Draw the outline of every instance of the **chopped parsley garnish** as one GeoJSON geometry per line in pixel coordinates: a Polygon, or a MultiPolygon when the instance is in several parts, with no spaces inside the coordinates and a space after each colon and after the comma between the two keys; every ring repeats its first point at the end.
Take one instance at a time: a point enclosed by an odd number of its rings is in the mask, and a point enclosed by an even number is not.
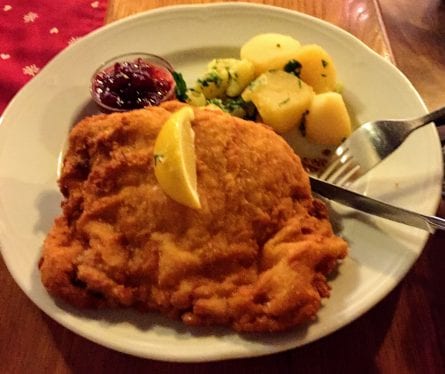
{"type": "Polygon", "coordinates": [[[277,48],[281,48],[281,44],[279,43],[277,43],[276,46],[277,48]]]}
{"type": "Polygon", "coordinates": [[[175,92],[176,96],[179,101],[185,102],[188,98],[186,92],[187,90],[187,86],[185,81],[183,78],[182,74],[174,71],[172,74],[174,79],[176,83],[175,92]]]}
{"type": "Polygon", "coordinates": [[[208,99],[207,102],[208,104],[212,104],[216,106],[217,106],[223,110],[225,110],[225,107],[223,103],[222,99],[218,98],[210,98],[212,99],[208,99]]]}
{"type": "Polygon", "coordinates": [[[254,118],[256,114],[255,107],[253,103],[244,101],[241,96],[236,97],[220,99],[220,98],[207,99],[207,104],[211,104],[218,107],[224,111],[241,118],[254,118]]]}
{"type": "Polygon", "coordinates": [[[322,59],[321,61],[323,68],[326,68],[328,66],[328,62],[326,60],[322,59]]]}
{"type": "Polygon", "coordinates": [[[164,156],[160,154],[154,154],[153,159],[154,157],[154,163],[156,167],[159,164],[157,163],[162,163],[164,159],[164,156]]]}
{"type": "Polygon", "coordinates": [[[208,87],[211,83],[215,84],[218,87],[221,82],[221,77],[215,72],[211,72],[207,74],[204,79],[198,79],[198,83],[204,87],[208,87]]]}
{"type": "Polygon", "coordinates": [[[225,101],[224,105],[230,113],[236,110],[237,109],[241,108],[245,105],[245,101],[243,100],[241,96],[234,98],[229,98],[225,101]]]}
{"type": "Polygon", "coordinates": [[[242,108],[245,103],[243,99],[239,96],[240,97],[232,98],[227,98],[223,100],[219,98],[214,98],[206,100],[208,104],[212,104],[217,106],[223,110],[230,113],[240,108],[242,108]]]}
{"type": "Polygon", "coordinates": [[[302,66],[297,60],[293,59],[292,58],[284,67],[284,71],[293,74],[298,77],[300,77],[301,70],[302,66]]]}
{"type": "Polygon", "coordinates": [[[287,98],[282,101],[278,103],[278,106],[281,106],[289,102],[290,100],[289,96],[288,98],[287,98]]]}

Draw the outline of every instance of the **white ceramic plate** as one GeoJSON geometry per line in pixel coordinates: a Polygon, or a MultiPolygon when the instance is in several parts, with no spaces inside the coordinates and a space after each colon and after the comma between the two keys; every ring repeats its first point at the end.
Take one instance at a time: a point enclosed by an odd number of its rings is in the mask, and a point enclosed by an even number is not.
{"type": "MultiPolygon", "coordinates": [[[[427,233],[335,207],[340,216],[334,219],[342,226],[341,233],[350,243],[350,254],[331,283],[333,289],[331,298],[325,302],[316,321],[308,326],[284,334],[266,335],[239,335],[223,329],[193,329],[154,314],[142,315],[127,311],[82,312],[55,302],[42,287],[37,268],[42,242],[55,216],[59,213],[60,196],[56,184],[58,159],[70,126],[86,115],[96,110],[88,97],[89,78],[98,65],[116,55],[134,51],[145,51],[164,56],[191,81],[198,75],[211,57],[236,56],[240,45],[254,34],[271,31],[290,34],[304,43],[319,43],[332,54],[345,88],[345,97],[359,122],[388,117],[408,117],[424,113],[425,106],[413,87],[399,71],[349,34],[329,24],[302,14],[273,7],[235,3],[227,4],[171,7],[145,13],[112,24],[89,35],[62,52],[27,85],[17,95],[6,110],[0,128],[0,237],[4,259],[10,272],[20,287],[39,308],[70,330],[107,347],[142,357],[176,361],[203,361],[269,354],[303,345],[327,335],[358,317],[382,299],[401,279],[419,255],[427,238],[427,233]]],[[[365,185],[367,193],[401,206],[425,213],[433,213],[438,203],[442,174],[442,163],[438,138],[433,127],[426,127],[416,132],[394,156],[369,175],[365,185]]]]}

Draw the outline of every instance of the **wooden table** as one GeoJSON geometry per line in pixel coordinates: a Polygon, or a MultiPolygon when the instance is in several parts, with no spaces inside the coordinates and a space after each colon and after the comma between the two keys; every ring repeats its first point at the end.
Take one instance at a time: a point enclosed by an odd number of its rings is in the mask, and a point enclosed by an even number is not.
{"type": "MultiPolygon", "coordinates": [[[[354,322],[326,338],[301,348],[265,357],[201,364],[179,364],[158,362],[131,357],[99,346],[76,335],[57,324],[33,305],[15,284],[1,260],[0,268],[0,373],[97,373],[101,372],[194,373],[224,373],[228,372],[283,373],[352,373],[371,372],[394,373],[445,373],[445,251],[445,232],[432,235],[422,255],[407,276],[394,291],[370,311],[354,322]]],[[[383,56],[397,64],[413,83],[432,110],[445,103],[445,4],[438,0],[424,0],[418,3],[407,0],[322,0],[317,1],[297,0],[260,1],[260,2],[297,10],[322,18],[343,28],[355,35],[383,56]]],[[[110,0],[106,22],[110,22],[134,13],[159,6],[181,3],[201,3],[206,1],[110,0]]],[[[443,205],[438,214],[444,215],[443,205]]]]}

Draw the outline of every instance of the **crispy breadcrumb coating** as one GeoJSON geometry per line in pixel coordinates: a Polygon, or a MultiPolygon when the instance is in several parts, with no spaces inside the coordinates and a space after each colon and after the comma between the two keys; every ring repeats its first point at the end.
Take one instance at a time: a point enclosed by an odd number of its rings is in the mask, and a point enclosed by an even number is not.
{"type": "Polygon", "coordinates": [[[62,215],[57,218],[45,241],[40,266],[42,281],[49,293],[79,307],[133,307],[143,311],[155,310],[191,325],[226,325],[238,331],[263,332],[281,331],[313,319],[321,306],[321,298],[330,296],[326,277],[347,254],[347,243],[333,233],[324,204],[312,197],[308,177],[298,158],[284,140],[264,125],[239,119],[219,111],[195,107],[195,119],[192,123],[195,134],[198,186],[202,209],[191,209],[172,200],[160,188],[154,174],[153,146],[158,132],[168,116],[182,104],[169,102],[158,107],[86,118],[75,126],[71,132],[59,185],[64,197],[62,215]]]}

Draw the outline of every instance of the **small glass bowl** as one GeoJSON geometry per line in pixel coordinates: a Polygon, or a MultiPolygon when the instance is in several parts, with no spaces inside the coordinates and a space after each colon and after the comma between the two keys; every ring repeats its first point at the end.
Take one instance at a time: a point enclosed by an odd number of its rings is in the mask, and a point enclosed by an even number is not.
{"type": "MultiPolygon", "coordinates": [[[[161,57],[153,54],[145,53],[130,53],[115,57],[107,61],[97,68],[91,78],[90,94],[92,98],[101,109],[103,111],[107,113],[112,112],[122,112],[142,108],[146,106],[152,106],[157,105],[164,101],[170,100],[175,98],[175,80],[173,76],[174,68],[168,61],[161,57]],[[135,63],[140,59],[147,65],[153,67],[157,73],[161,75],[161,78],[168,82],[170,86],[168,90],[155,92],[156,98],[148,102],[140,103],[136,105],[128,107],[111,106],[103,102],[101,95],[104,92],[100,86],[101,79],[101,75],[109,72],[113,72],[116,63],[135,63]]],[[[147,96],[141,98],[141,100],[149,100],[147,96]]]]}

